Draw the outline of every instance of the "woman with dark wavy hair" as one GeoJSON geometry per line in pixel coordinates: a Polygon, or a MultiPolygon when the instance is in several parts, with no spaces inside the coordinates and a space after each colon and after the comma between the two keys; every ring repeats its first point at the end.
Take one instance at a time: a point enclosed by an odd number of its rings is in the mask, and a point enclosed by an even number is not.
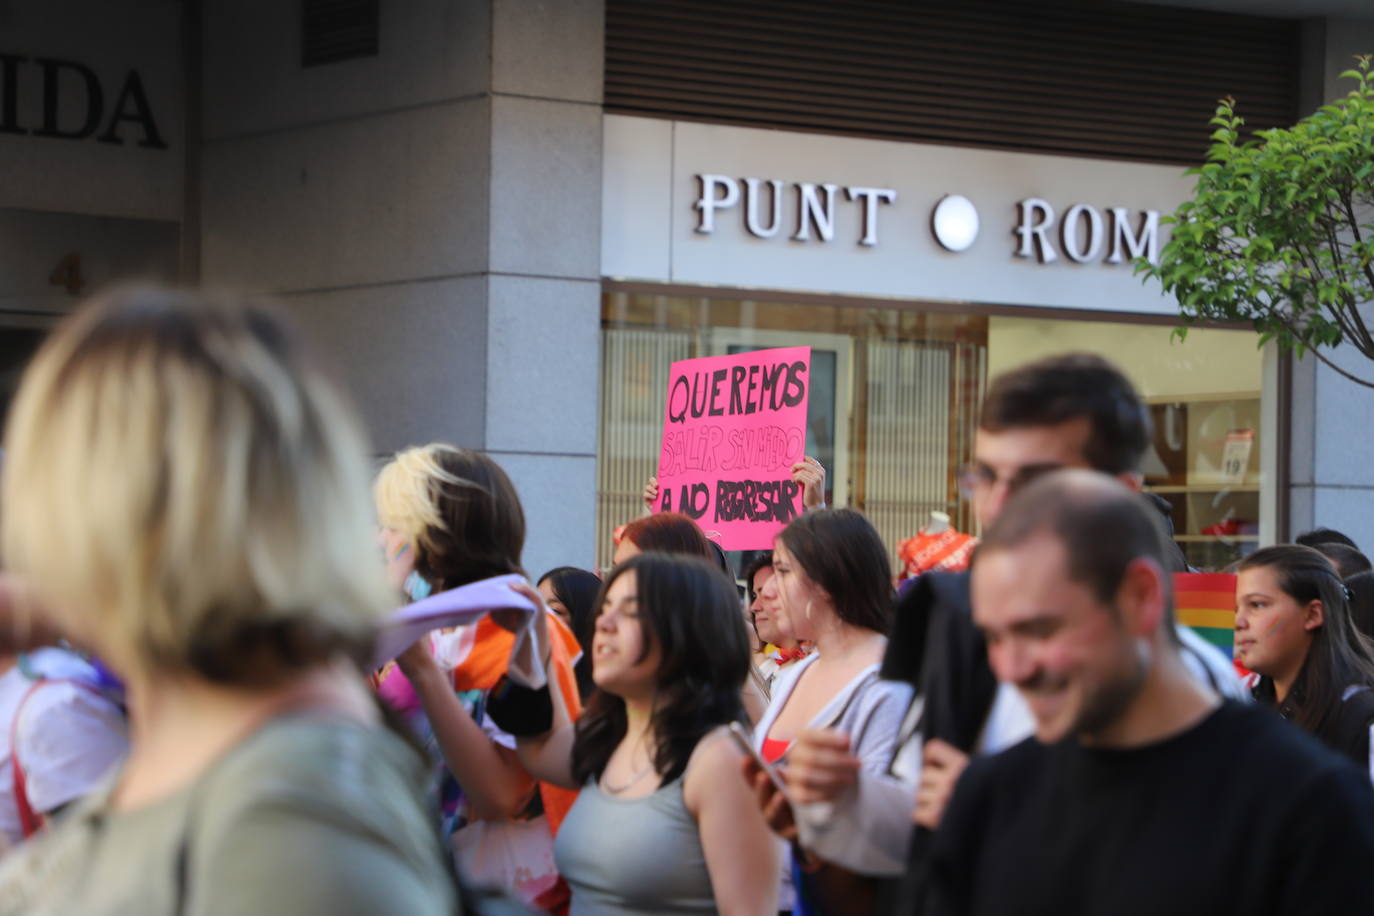
{"type": "Polygon", "coordinates": [[[1374,658],[1368,640],[1355,630],[1351,620],[1347,588],[1328,559],[1313,548],[1296,545],[1280,545],[1255,551],[1239,564],[1235,627],[1236,657],[1242,664],[1261,675],[1253,693],[1258,702],[1277,708],[1278,712],[1374,775],[1370,738],[1374,735],[1374,658]]]}
{"type": "Polygon", "coordinates": [[[611,573],[601,592],[593,646],[593,677],[599,689],[574,729],[555,701],[554,729],[520,741],[521,757],[532,772],[549,781],[583,788],[555,843],[558,867],[573,890],[571,913],[580,914],[775,913],[779,851],[740,773],[741,756],[724,729],[744,716],[739,694],[749,667],[747,638],[733,584],[704,560],[647,552],[626,561],[611,573]]]}

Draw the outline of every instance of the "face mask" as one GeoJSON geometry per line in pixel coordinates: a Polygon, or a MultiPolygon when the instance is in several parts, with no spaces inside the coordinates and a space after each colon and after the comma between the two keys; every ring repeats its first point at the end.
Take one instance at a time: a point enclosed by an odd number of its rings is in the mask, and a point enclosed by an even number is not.
{"type": "Polygon", "coordinates": [[[404,592],[414,601],[422,600],[430,596],[432,589],[430,583],[420,576],[418,572],[412,571],[407,577],[403,585],[404,592]]]}

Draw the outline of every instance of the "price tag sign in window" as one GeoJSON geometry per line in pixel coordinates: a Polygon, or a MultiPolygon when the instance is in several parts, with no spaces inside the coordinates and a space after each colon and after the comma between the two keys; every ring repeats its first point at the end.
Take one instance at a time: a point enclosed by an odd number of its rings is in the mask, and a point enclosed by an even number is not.
{"type": "Polygon", "coordinates": [[[1221,474],[1223,482],[1240,484],[1244,482],[1254,442],[1254,429],[1239,429],[1228,432],[1223,449],[1221,474]]]}

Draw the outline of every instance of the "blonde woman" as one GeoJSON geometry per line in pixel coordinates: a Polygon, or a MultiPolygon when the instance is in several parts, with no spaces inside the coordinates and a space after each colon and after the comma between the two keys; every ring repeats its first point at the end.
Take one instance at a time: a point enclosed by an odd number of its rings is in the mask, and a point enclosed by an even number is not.
{"type": "MultiPolygon", "coordinates": [[[[489,619],[484,620],[421,640],[378,675],[378,690],[386,700],[405,715],[442,764],[434,782],[443,832],[465,874],[480,884],[497,886],[540,908],[555,908],[568,894],[558,878],[553,856],[553,835],[576,794],[534,781],[517,758],[515,739],[495,725],[487,714],[487,696],[505,674],[514,637],[489,619]]],[[[374,494],[390,581],[416,599],[498,575],[523,574],[520,559],[525,537],[524,513],[517,494],[506,473],[487,455],[437,442],[399,452],[378,474],[374,494]]],[[[572,665],[580,650],[574,635],[551,614],[550,629],[558,638],[554,659],[555,671],[575,701],[577,694],[572,665]]]]}
{"type": "Polygon", "coordinates": [[[0,913],[28,916],[270,912],[301,914],[449,913],[455,896],[417,786],[423,774],[419,754],[385,727],[358,667],[391,597],[378,564],[367,494],[367,445],[351,412],[305,357],[291,332],[261,307],[185,293],[141,290],[97,301],[61,325],[24,374],[6,432],[1,535],[6,565],[26,580],[58,629],[105,660],[125,680],[132,727],[129,760],[107,787],[78,803],[49,831],[6,860],[0,872],[0,913]]]}

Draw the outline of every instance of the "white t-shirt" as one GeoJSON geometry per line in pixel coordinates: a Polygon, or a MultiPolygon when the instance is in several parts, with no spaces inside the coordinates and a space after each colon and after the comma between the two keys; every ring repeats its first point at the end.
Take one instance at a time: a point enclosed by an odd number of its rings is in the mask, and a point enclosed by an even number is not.
{"type": "Polygon", "coordinates": [[[13,788],[13,761],[12,734],[17,742],[26,781],[26,795],[35,813],[50,812],[92,791],[124,757],[128,749],[126,718],[113,702],[93,692],[57,679],[72,679],[90,683],[98,681],[95,669],[77,655],[60,649],[42,649],[25,657],[28,671],[54,682],[41,685],[23,702],[35,682],[17,664],[0,677],[0,854],[24,838],[13,788]]]}

